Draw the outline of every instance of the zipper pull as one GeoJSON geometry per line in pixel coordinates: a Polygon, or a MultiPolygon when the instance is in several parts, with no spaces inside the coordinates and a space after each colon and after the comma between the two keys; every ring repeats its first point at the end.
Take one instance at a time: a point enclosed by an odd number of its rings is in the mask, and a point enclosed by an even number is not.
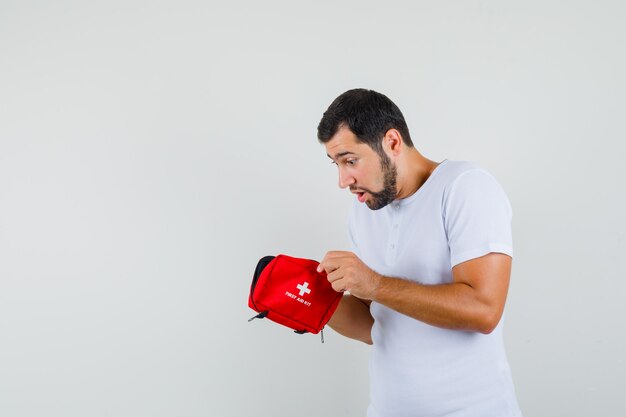
{"type": "Polygon", "coordinates": [[[249,319],[248,318],[248,322],[250,322],[255,319],[261,319],[267,316],[268,312],[269,311],[263,311],[253,317],[249,319]]]}
{"type": "Polygon", "coordinates": [[[321,332],[321,342],[323,345],[324,341],[324,336],[323,329],[322,327],[320,334],[321,332]]]}

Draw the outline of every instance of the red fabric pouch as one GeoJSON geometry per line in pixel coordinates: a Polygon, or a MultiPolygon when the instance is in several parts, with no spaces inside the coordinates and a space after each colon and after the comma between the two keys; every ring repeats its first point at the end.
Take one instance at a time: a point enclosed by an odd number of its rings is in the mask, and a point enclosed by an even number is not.
{"type": "Polygon", "coordinates": [[[275,257],[267,256],[261,259],[257,265],[250,290],[248,306],[259,313],[248,321],[266,317],[275,322],[294,329],[296,333],[319,333],[330,319],[335,311],[342,297],[342,293],[334,291],[327,279],[325,272],[318,273],[316,269],[319,264],[317,261],[292,257],[281,254],[275,257]]]}

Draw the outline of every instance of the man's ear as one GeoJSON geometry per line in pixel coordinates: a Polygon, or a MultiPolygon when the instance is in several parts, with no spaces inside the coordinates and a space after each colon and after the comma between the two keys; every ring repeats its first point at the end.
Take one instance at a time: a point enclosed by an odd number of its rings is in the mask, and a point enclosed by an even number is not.
{"type": "Polygon", "coordinates": [[[402,142],[402,137],[399,131],[393,128],[388,130],[385,134],[383,138],[383,149],[391,155],[396,156],[400,154],[402,146],[403,140],[402,142]]]}

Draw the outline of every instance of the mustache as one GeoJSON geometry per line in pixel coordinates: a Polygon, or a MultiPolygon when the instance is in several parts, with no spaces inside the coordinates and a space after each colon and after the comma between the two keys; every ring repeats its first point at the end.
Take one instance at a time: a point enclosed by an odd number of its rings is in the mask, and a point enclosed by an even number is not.
{"type": "Polygon", "coordinates": [[[372,194],[373,194],[372,191],[369,190],[364,188],[358,187],[351,185],[350,184],[349,188],[351,192],[366,192],[372,194]]]}

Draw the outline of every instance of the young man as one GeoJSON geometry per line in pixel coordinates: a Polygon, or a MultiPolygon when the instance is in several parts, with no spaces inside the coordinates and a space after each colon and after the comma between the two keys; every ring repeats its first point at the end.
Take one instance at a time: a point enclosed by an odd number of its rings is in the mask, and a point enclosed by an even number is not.
{"type": "Polygon", "coordinates": [[[488,172],[468,162],[445,161],[438,163],[423,157],[413,146],[404,117],[396,105],[384,95],[370,90],[357,89],[346,92],[333,101],[318,125],[318,140],[325,145],[327,154],[338,167],[340,187],[348,189],[357,196],[349,218],[349,234],[353,252],[329,251],[320,263],[334,289],[347,292],[328,325],[341,334],[373,345],[370,367],[370,401],[367,417],[415,417],[419,416],[494,417],[522,416],[517,403],[503,344],[501,319],[508,290],[512,259],[511,210],[507,197],[495,179],[488,172]]]}

